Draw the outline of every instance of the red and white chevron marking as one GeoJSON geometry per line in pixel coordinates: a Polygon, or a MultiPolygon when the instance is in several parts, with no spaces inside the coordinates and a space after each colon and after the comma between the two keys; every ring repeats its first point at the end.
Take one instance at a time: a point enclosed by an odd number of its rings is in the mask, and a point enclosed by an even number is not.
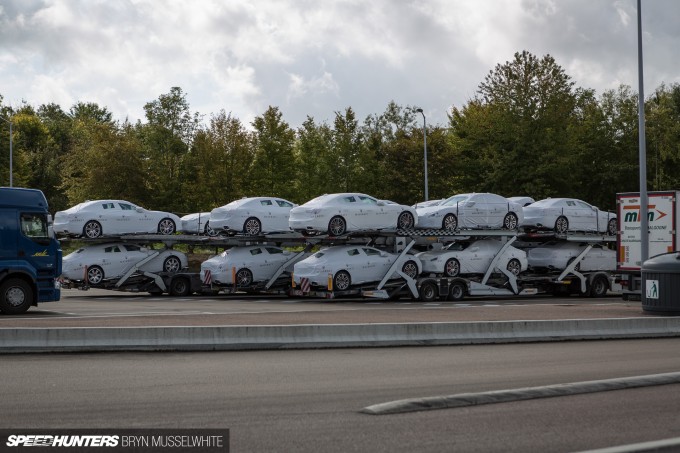
{"type": "Polygon", "coordinates": [[[301,278],[300,283],[300,288],[303,293],[307,293],[310,292],[311,287],[310,282],[308,278],[301,278]]]}
{"type": "Polygon", "coordinates": [[[209,270],[205,270],[204,273],[203,284],[207,285],[211,285],[212,281],[211,271],[209,270]]]}

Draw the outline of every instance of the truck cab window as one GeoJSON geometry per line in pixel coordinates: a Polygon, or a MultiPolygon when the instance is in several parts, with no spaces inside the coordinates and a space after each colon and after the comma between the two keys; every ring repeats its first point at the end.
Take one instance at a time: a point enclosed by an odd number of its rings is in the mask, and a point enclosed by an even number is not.
{"type": "Polygon", "coordinates": [[[47,216],[44,214],[22,213],[20,217],[21,225],[21,230],[23,235],[41,244],[49,240],[48,225],[47,216]]]}

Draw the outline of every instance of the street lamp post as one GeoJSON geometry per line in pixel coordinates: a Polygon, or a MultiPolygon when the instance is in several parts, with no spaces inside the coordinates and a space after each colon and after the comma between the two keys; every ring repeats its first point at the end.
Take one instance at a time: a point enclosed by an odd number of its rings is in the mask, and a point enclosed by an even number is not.
{"type": "Polygon", "coordinates": [[[4,118],[0,117],[5,122],[9,123],[10,129],[9,133],[10,153],[9,158],[10,156],[9,163],[9,187],[13,187],[13,130],[13,125],[12,121],[4,118]]]}
{"type": "Polygon", "coordinates": [[[424,201],[429,201],[428,192],[428,176],[427,153],[427,147],[426,124],[426,118],[422,108],[418,108],[415,112],[421,113],[423,117],[423,123],[424,145],[424,201]]]}

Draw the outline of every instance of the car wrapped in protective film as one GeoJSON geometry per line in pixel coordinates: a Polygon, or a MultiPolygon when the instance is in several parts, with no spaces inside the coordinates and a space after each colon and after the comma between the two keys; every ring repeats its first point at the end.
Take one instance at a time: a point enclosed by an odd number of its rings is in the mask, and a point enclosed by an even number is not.
{"type": "Polygon", "coordinates": [[[65,256],[62,261],[62,277],[71,281],[85,282],[92,286],[96,286],[107,280],[120,278],[135,266],[141,271],[156,273],[164,272],[171,273],[176,273],[188,267],[188,260],[184,253],[170,249],[156,250],[135,244],[117,242],[85,246],[65,256]],[[142,264],[140,262],[152,258],[142,264]]]}
{"type": "Polygon", "coordinates": [[[570,198],[549,198],[532,203],[524,208],[524,219],[520,222],[520,226],[526,229],[551,230],[559,234],[563,234],[569,231],[579,231],[604,233],[615,236],[617,229],[617,219],[615,214],[601,210],[581,200],[570,198]]]}
{"type": "MultiPolygon", "coordinates": [[[[529,266],[532,270],[540,271],[543,270],[563,270],[583,252],[588,244],[582,244],[575,242],[547,242],[547,243],[528,249],[527,254],[529,266]]],[[[617,267],[617,256],[616,252],[600,244],[595,244],[588,252],[576,265],[575,270],[580,272],[593,271],[615,271],[617,267]]]]}
{"type": "MultiPolygon", "coordinates": [[[[303,279],[307,280],[312,287],[327,287],[330,279],[333,289],[339,291],[348,290],[352,286],[381,281],[387,274],[392,265],[399,259],[398,269],[409,277],[414,278],[421,273],[422,267],[419,259],[411,254],[401,255],[387,252],[369,246],[351,245],[347,246],[334,246],[325,248],[294,265],[294,281],[297,285],[301,284],[303,279]]],[[[391,279],[402,278],[396,270],[390,277],[391,279]]]]}
{"type": "MultiPolygon", "coordinates": [[[[452,242],[441,248],[418,253],[416,256],[421,260],[424,273],[432,273],[449,277],[456,277],[460,275],[485,274],[493,260],[504,245],[501,241],[490,239],[482,239],[474,241],[460,241],[452,242]]],[[[503,252],[496,266],[504,268],[516,276],[528,268],[527,252],[509,245],[503,252]]]]}
{"type": "Polygon", "coordinates": [[[288,225],[289,213],[297,205],[287,200],[274,197],[249,197],[233,201],[223,206],[213,209],[210,213],[209,225],[215,231],[238,232],[254,236],[265,233],[282,232],[289,231],[288,225]]]}
{"type": "Polygon", "coordinates": [[[64,211],[58,211],[54,217],[53,228],[55,233],[68,236],[84,237],[91,239],[106,236],[141,233],[156,233],[166,235],[173,235],[181,225],[181,219],[174,214],[168,212],[148,210],[127,201],[119,200],[96,200],[83,202],[64,211]]]}
{"type": "Polygon", "coordinates": [[[367,230],[398,229],[410,229],[416,226],[418,222],[416,210],[410,206],[402,205],[386,200],[380,200],[365,194],[357,193],[338,193],[319,196],[308,202],[291,210],[289,222],[290,229],[305,234],[327,233],[333,236],[337,236],[351,232],[367,230]]]}
{"type": "Polygon", "coordinates": [[[522,205],[496,194],[486,193],[466,193],[452,196],[436,205],[417,209],[418,223],[419,228],[426,228],[450,230],[465,229],[516,229],[523,219],[522,205]]]}

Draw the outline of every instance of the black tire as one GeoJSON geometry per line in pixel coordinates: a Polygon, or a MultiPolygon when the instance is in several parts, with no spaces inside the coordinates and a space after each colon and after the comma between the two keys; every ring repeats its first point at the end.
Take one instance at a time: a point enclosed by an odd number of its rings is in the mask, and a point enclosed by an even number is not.
{"type": "Polygon", "coordinates": [[[250,217],[244,222],[243,231],[246,235],[255,236],[261,234],[262,230],[262,225],[260,220],[254,217],[250,217]]]}
{"type": "Polygon", "coordinates": [[[597,298],[606,296],[609,286],[608,282],[606,278],[601,276],[596,276],[590,284],[589,293],[589,297],[597,298]]]}
{"type": "Polygon", "coordinates": [[[398,216],[397,225],[397,229],[410,229],[414,228],[415,224],[414,216],[408,211],[404,211],[398,216]]]}
{"type": "Polygon", "coordinates": [[[444,275],[448,277],[457,277],[460,273],[460,264],[458,260],[454,258],[450,258],[450,259],[446,261],[444,269],[444,275]]]}
{"type": "Polygon", "coordinates": [[[99,266],[94,265],[87,268],[87,283],[91,286],[96,286],[101,285],[105,277],[103,269],[99,266]]]}
{"type": "Polygon", "coordinates": [[[607,234],[611,236],[615,236],[618,232],[618,228],[617,219],[614,218],[609,220],[607,226],[607,234]]]}
{"type": "Polygon", "coordinates": [[[463,282],[457,281],[451,284],[449,291],[449,295],[448,299],[452,301],[458,301],[463,300],[466,294],[467,290],[466,286],[463,282]]]}
{"type": "Polygon", "coordinates": [[[346,222],[344,218],[340,216],[334,216],[329,222],[328,229],[328,233],[333,236],[339,236],[345,234],[346,230],[346,222]]]}
{"type": "Polygon", "coordinates": [[[191,292],[191,284],[188,278],[184,277],[175,277],[170,284],[169,292],[171,296],[178,297],[183,297],[188,296],[191,292]]]}
{"type": "Polygon", "coordinates": [[[507,266],[507,270],[513,274],[513,275],[518,276],[521,272],[521,264],[519,260],[514,258],[508,262],[507,266]]]}
{"type": "Polygon", "coordinates": [[[418,267],[416,262],[412,260],[408,260],[402,267],[402,273],[403,273],[407,275],[412,279],[418,276],[418,267]]]}
{"type": "Polygon", "coordinates": [[[176,227],[175,223],[172,219],[168,218],[164,218],[159,222],[157,232],[158,234],[167,235],[173,235],[176,231],[176,227]]]}
{"type": "Polygon", "coordinates": [[[438,292],[438,287],[436,283],[432,281],[425,281],[421,286],[419,290],[419,300],[423,302],[431,302],[436,301],[439,295],[438,292]]]}
{"type": "Polygon", "coordinates": [[[567,218],[563,216],[559,216],[556,220],[554,228],[554,231],[559,234],[566,234],[569,228],[569,222],[567,218]]]}
{"type": "Polygon", "coordinates": [[[512,230],[517,229],[518,225],[518,217],[515,213],[511,212],[507,214],[506,214],[503,221],[503,228],[505,229],[512,230]]]}
{"type": "Polygon", "coordinates": [[[351,285],[351,276],[347,271],[341,270],[336,273],[333,279],[333,286],[334,290],[343,291],[349,289],[351,285]]]}
{"type": "Polygon", "coordinates": [[[33,303],[34,293],[31,285],[24,280],[17,278],[9,278],[0,285],[0,312],[10,315],[25,313],[33,303]]]}
{"type": "Polygon", "coordinates": [[[163,271],[170,273],[175,273],[179,272],[182,268],[182,264],[180,258],[174,255],[171,255],[164,260],[163,267],[163,271]]]}
{"type": "Polygon", "coordinates": [[[253,282],[253,275],[251,271],[247,268],[243,268],[238,270],[236,274],[236,281],[237,287],[249,287],[253,282]]]}
{"type": "Polygon", "coordinates": [[[102,236],[102,227],[100,223],[96,221],[93,220],[86,222],[83,228],[83,236],[90,239],[94,239],[102,236]]]}
{"type": "Polygon", "coordinates": [[[445,215],[442,221],[442,229],[447,230],[456,230],[458,227],[458,222],[457,217],[453,214],[450,213],[445,215]]]}

